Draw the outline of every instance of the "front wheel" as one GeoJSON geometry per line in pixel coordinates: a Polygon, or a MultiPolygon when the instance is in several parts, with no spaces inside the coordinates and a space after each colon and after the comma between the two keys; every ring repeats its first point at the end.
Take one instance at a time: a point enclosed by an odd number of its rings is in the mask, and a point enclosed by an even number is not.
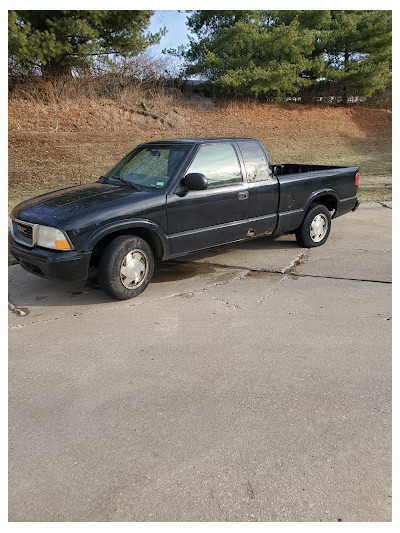
{"type": "Polygon", "coordinates": [[[295,232],[297,241],[301,246],[309,248],[320,246],[325,243],[329,235],[331,226],[331,215],[328,209],[323,205],[314,205],[307,213],[300,227],[295,232]]]}
{"type": "Polygon", "coordinates": [[[154,258],[152,250],[146,241],[137,236],[132,236],[125,235],[114,238],[102,253],[99,265],[98,278],[105,291],[115,298],[122,300],[128,299],[137,296],[145,290],[151,279],[154,271],[154,258]]]}

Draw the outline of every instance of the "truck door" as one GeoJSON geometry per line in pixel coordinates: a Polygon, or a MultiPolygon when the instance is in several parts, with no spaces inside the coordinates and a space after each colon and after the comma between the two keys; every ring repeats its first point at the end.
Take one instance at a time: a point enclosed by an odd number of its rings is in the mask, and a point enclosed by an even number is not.
{"type": "Polygon", "coordinates": [[[249,205],[248,200],[249,195],[247,185],[243,178],[241,167],[236,149],[232,143],[227,142],[201,145],[186,173],[201,173],[206,176],[208,183],[208,189],[198,191],[190,190],[183,196],[171,192],[167,197],[167,206],[168,228],[172,255],[193,251],[246,238],[249,205]]]}
{"type": "Polygon", "coordinates": [[[249,191],[249,229],[257,235],[268,235],[273,232],[277,224],[277,215],[279,199],[279,183],[277,178],[273,175],[267,155],[261,144],[256,141],[239,141],[238,146],[243,158],[246,171],[249,191]]]}

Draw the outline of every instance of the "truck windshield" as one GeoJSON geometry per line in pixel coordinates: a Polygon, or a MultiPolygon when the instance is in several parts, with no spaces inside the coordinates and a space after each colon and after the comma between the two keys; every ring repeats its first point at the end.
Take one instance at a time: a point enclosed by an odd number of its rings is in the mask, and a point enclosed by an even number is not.
{"type": "Polygon", "coordinates": [[[138,147],[126,156],[114,167],[106,174],[105,178],[117,178],[135,185],[152,188],[163,188],[177,171],[191,147],[191,145],[155,145],[138,147]]]}

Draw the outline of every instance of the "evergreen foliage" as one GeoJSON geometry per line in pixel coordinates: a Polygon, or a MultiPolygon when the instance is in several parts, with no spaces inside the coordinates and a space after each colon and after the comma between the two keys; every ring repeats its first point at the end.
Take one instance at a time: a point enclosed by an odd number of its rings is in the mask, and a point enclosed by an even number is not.
{"type": "Polygon", "coordinates": [[[350,94],[369,96],[387,90],[391,84],[391,12],[366,10],[323,10],[295,11],[193,11],[188,19],[188,26],[197,38],[192,37],[188,48],[177,51],[186,58],[186,74],[204,77],[209,80],[216,91],[224,95],[251,96],[278,99],[297,95],[304,88],[317,89],[329,83],[341,92],[342,102],[346,103],[350,94]]]}
{"type": "MultiPolygon", "coordinates": [[[[207,79],[215,95],[280,100],[288,97],[324,94],[337,95],[345,105],[351,96],[370,96],[384,93],[391,85],[391,38],[392,18],[391,11],[371,10],[199,10],[190,12],[187,24],[192,34],[189,45],[172,52],[185,58],[185,75],[207,79]]],[[[9,69],[12,74],[40,73],[44,76],[70,75],[72,71],[87,69],[97,60],[114,65],[118,59],[136,56],[150,45],[159,42],[166,29],[153,34],[146,31],[154,11],[92,10],[9,11],[9,69]]]]}
{"type": "Polygon", "coordinates": [[[9,33],[9,67],[12,72],[25,74],[40,69],[42,74],[59,75],[71,74],[71,68],[87,68],[97,56],[112,62],[114,56],[131,57],[143,51],[150,45],[158,42],[165,29],[155,34],[146,33],[153,11],[93,10],[57,10],[52,11],[38,10],[29,11],[9,11],[8,17],[9,33]]]}

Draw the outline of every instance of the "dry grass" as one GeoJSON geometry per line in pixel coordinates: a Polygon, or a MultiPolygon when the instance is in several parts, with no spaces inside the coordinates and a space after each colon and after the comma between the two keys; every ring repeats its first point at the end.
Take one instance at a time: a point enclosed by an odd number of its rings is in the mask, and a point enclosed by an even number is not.
{"type": "Polygon", "coordinates": [[[381,183],[377,184],[361,184],[359,188],[358,197],[361,203],[368,202],[383,202],[392,201],[392,188],[391,183],[381,183]]]}

